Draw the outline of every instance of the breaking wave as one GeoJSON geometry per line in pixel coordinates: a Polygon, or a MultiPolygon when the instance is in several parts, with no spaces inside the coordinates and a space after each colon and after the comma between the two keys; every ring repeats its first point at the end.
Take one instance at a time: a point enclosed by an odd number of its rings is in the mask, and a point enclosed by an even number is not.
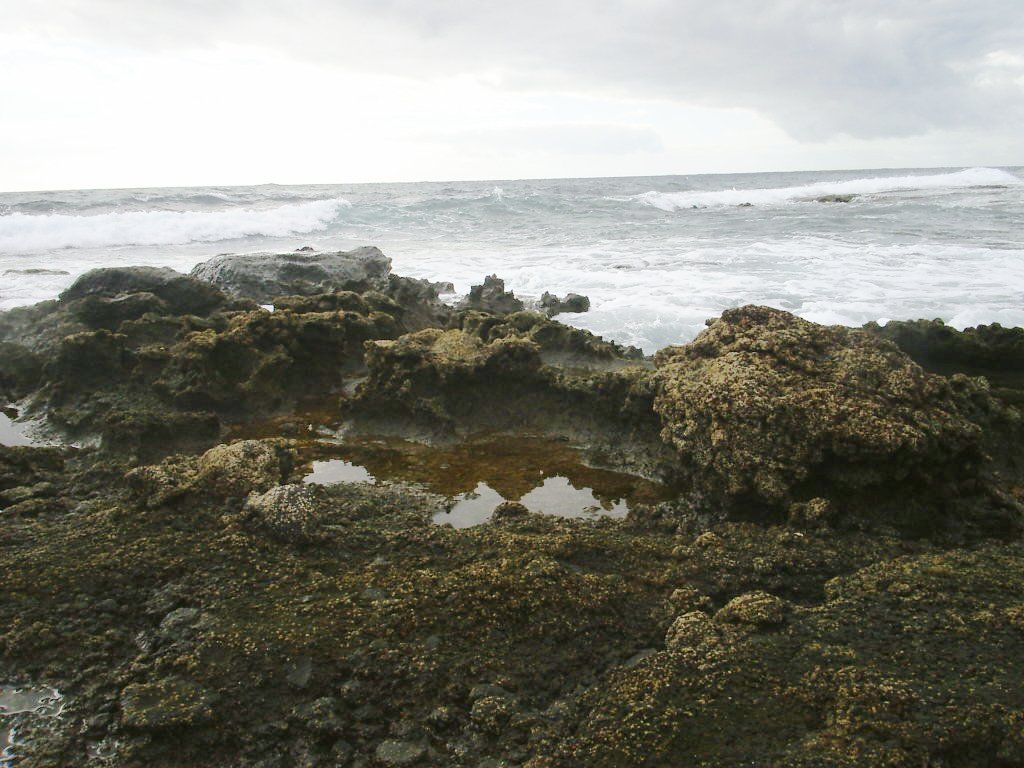
{"type": "Polygon", "coordinates": [[[668,193],[653,191],[634,196],[630,199],[666,211],[674,211],[684,209],[744,205],[778,205],[793,202],[811,201],[828,195],[870,195],[921,190],[935,191],[985,187],[999,187],[1018,186],[1024,183],[1020,178],[1000,169],[986,168],[973,168],[955,172],[930,175],[862,178],[843,181],[828,181],[788,187],[753,189],[738,189],[668,193]]]}
{"type": "Polygon", "coordinates": [[[347,200],[341,197],[264,209],[240,208],[212,211],[133,211],[86,215],[51,214],[45,215],[14,213],[0,217],[0,251],[29,252],[63,248],[138,245],[181,245],[196,242],[209,242],[259,236],[280,237],[324,230],[345,209],[352,206],[347,200]]]}

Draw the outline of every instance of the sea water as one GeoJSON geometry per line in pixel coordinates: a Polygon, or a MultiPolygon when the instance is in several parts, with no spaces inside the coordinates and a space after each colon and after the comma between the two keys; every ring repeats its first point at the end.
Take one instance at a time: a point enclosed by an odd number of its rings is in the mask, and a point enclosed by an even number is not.
{"type": "Polygon", "coordinates": [[[93,267],[140,264],[169,266],[182,271],[221,252],[289,251],[307,245],[323,251],[375,244],[391,257],[395,273],[454,283],[460,294],[494,272],[522,299],[537,299],[544,291],[584,293],[592,300],[591,312],[562,318],[614,340],[652,352],[664,345],[688,341],[721,310],[749,303],[772,305],[818,322],[854,325],[891,319],[940,318],[958,328],[984,323],[1024,324],[1024,168],[968,168],[470,182],[104,190],[0,194],[0,310],[54,297],[80,274],[93,267]]]}

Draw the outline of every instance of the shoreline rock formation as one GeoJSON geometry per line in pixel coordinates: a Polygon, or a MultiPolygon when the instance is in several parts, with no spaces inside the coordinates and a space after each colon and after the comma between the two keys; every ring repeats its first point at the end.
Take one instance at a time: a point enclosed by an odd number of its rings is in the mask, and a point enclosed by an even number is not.
{"type": "Polygon", "coordinates": [[[98,270],[82,277],[59,300],[0,314],[0,396],[78,444],[0,447],[0,682],[53,685],[64,695],[60,719],[16,715],[18,766],[441,766],[543,768],[772,765],[1024,766],[1024,585],[1022,424],[1024,331],[990,326],[959,332],[925,320],[854,329],[818,326],[776,309],[750,306],[727,311],[690,344],[662,349],[653,359],[522,308],[497,278],[487,278],[474,306],[448,307],[430,283],[397,277],[376,248],[352,252],[222,260],[189,276],[149,268],[98,270]],[[522,435],[575,447],[588,463],[664,482],[672,497],[634,506],[626,518],[563,519],[506,501],[486,524],[460,529],[430,523],[446,500],[421,486],[389,479],[323,486],[302,481],[320,417],[354,434],[399,436],[439,446],[486,432],[492,441],[522,435]]]}

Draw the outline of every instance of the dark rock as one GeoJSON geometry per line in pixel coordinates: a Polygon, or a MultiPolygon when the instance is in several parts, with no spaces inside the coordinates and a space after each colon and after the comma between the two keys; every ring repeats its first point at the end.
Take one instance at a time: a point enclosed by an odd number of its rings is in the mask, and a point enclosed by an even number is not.
{"type": "Polygon", "coordinates": [[[162,618],[159,628],[159,635],[166,639],[175,640],[179,639],[193,627],[199,617],[199,611],[194,608],[182,607],[171,611],[162,618]]]}
{"type": "Polygon", "coordinates": [[[67,275],[70,273],[64,270],[41,268],[30,268],[26,269],[8,269],[4,271],[4,275],[12,274],[25,275],[67,275]]]}
{"type": "Polygon", "coordinates": [[[377,761],[384,766],[393,766],[397,768],[404,766],[411,766],[418,762],[426,753],[426,747],[423,743],[394,740],[386,740],[377,747],[375,754],[377,761]]]}
{"type": "MultiPolygon", "coordinates": [[[[79,277],[60,297],[61,302],[66,304],[89,297],[112,299],[129,294],[148,293],[157,297],[166,304],[168,311],[174,314],[205,315],[224,304],[226,298],[220,291],[206,283],[167,268],[147,267],[115,267],[91,270],[79,277]]],[[[103,309],[96,309],[98,313],[103,314],[103,309]]]]}
{"type": "Polygon", "coordinates": [[[945,375],[961,373],[971,376],[986,376],[995,388],[1018,391],[1014,402],[1020,402],[1024,388],[1024,328],[1008,328],[995,323],[958,331],[938,320],[890,321],[884,327],[872,322],[864,326],[863,330],[891,341],[926,370],[945,375]]]}
{"type": "Polygon", "coordinates": [[[397,318],[407,333],[432,327],[443,327],[447,325],[452,315],[452,309],[440,301],[437,286],[429,281],[389,275],[386,295],[395,302],[396,307],[390,311],[382,308],[377,311],[388,311],[397,318]]]}
{"type": "Polygon", "coordinates": [[[196,725],[210,720],[213,715],[211,694],[196,683],[178,678],[169,678],[147,683],[138,683],[127,686],[121,696],[122,722],[126,728],[152,730],[196,725]]]}
{"type": "Polygon", "coordinates": [[[0,342],[0,396],[3,400],[12,401],[20,400],[38,387],[43,366],[42,359],[26,347],[12,342],[0,342]]]}
{"type": "Polygon", "coordinates": [[[790,505],[788,515],[788,523],[795,528],[815,529],[827,526],[834,513],[832,505],[827,499],[817,498],[804,502],[797,502],[790,505]]]}
{"type": "Polygon", "coordinates": [[[857,196],[853,194],[827,194],[815,198],[815,201],[821,203],[849,203],[857,196]]]}
{"type": "Polygon", "coordinates": [[[520,519],[529,515],[529,509],[521,503],[513,501],[506,501],[499,504],[493,511],[491,518],[492,522],[499,522],[505,520],[516,519],[520,519]]]}
{"type": "Polygon", "coordinates": [[[556,296],[546,291],[542,296],[540,302],[540,308],[550,317],[562,313],[581,313],[589,311],[590,307],[590,302],[589,297],[574,293],[568,293],[564,299],[560,299],[556,296]]]}
{"type": "Polygon", "coordinates": [[[301,656],[289,662],[286,666],[286,678],[289,685],[301,689],[308,686],[312,677],[313,665],[311,657],[307,656],[301,656]]]}
{"type": "Polygon", "coordinates": [[[523,302],[515,297],[511,291],[506,292],[504,281],[495,275],[490,275],[484,279],[484,284],[472,286],[469,295],[457,304],[459,309],[474,309],[496,314],[506,314],[521,311],[525,308],[523,302]]]}
{"type": "Polygon", "coordinates": [[[69,311],[88,327],[96,329],[103,328],[113,331],[118,330],[123,322],[137,319],[148,313],[163,315],[170,313],[169,304],[152,292],[133,292],[119,295],[113,298],[100,295],[90,295],[69,304],[69,311]]]}
{"type": "Polygon", "coordinates": [[[268,303],[282,296],[313,295],[345,290],[361,292],[368,290],[386,288],[391,261],[376,247],[363,247],[347,252],[319,253],[306,252],[287,254],[222,255],[196,266],[190,273],[192,277],[214,284],[228,294],[268,303]]]}

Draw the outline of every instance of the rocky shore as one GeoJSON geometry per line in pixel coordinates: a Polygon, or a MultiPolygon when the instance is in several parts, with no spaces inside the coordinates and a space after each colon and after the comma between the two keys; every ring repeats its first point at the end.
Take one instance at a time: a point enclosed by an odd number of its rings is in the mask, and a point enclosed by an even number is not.
{"type": "Polygon", "coordinates": [[[692,342],[645,356],[551,319],[556,312],[587,310],[585,296],[550,297],[532,312],[492,275],[458,307],[441,302],[438,285],[393,275],[386,255],[366,247],[350,253],[216,258],[187,276],[161,268],[115,268],[88,272],[56,300],[0,314],[0,404],[12,426],[34,419],[42,444],[0,446],[0,731],[18,768],[62,766],[583,768],[631,766],[1024,766],[1024,422],[1024,330],[985,326],[960,332],[931,320],[852,328],[817,326],[780,310],[751,306],[728,310],[692,342]],[[540,513],[524,502],[535,476],[569,473],[571,463],[597,489],[602,471],[643,484],[624,517],[593,511],[575,518],[540,513]],[[436,524],[453,495],[434,481],[442,473],[464,492],[486,477],[506,498],[485,523],[461,528],[436,524]],[[376,482],[310,483],[312,461],[359,445],[376,482]],[[373,440],[415,444],[419,474],[399,471],[373,440]],[[46,692],[46,706],[16,707],[33,690],[46,692]]]}

